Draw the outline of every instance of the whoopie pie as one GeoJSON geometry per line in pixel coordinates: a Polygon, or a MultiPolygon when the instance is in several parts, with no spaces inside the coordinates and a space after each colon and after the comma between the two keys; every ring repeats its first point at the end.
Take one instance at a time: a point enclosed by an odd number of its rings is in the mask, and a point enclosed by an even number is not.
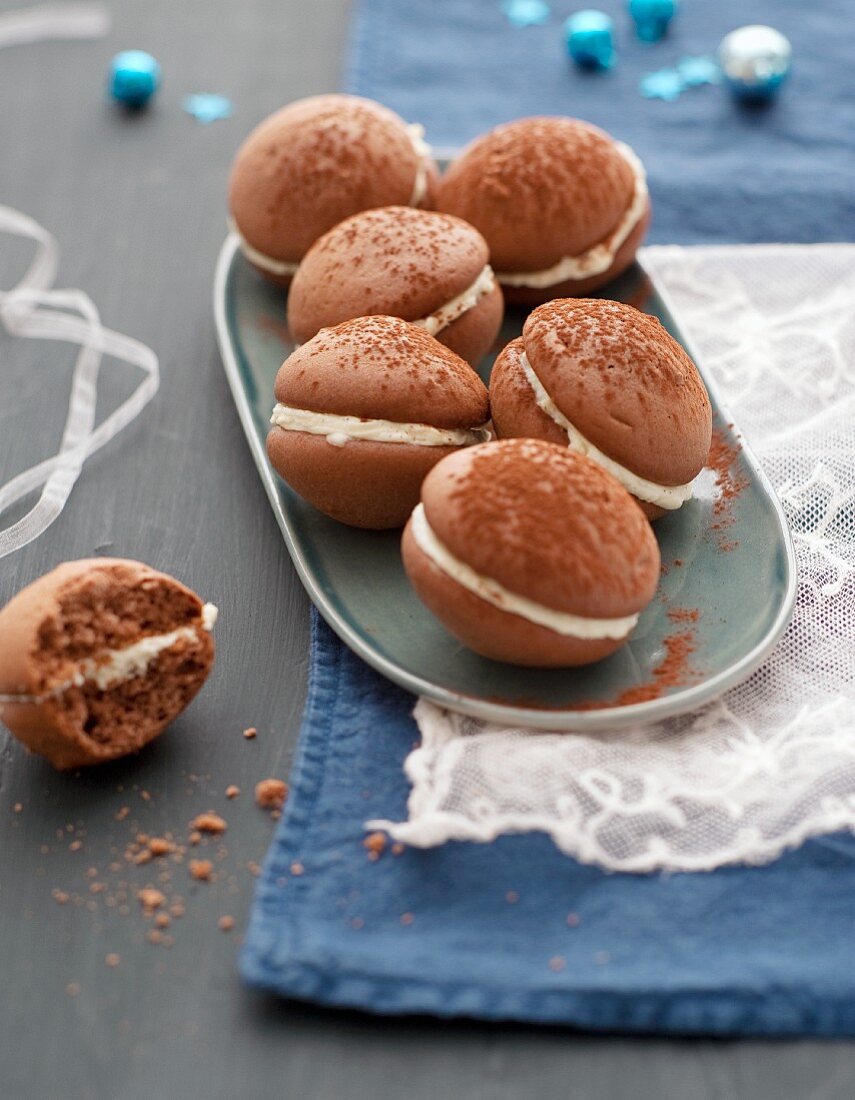
{"type": "Polygon", "coordinates": [[[310,248],[292,282],[288,299],[288,325],[296,341],[305,342],[321,329],[358,316],[381,314],[400,317],[421,327],[474,366],[490,348],[500,328],[503,314],[503,297],[488,261],[488,247],[480,232],[457,217],[400,206],[392,206],[357,213],[331,229],[310,248]]]}
{"type": "Polygon", "coordinates": [[[267,442],[268,455],[274,468],[297,493],[330,517],[356,527],[376,529],[401,527],[418,501],[422,478],[443,457],[488,438],[489,401],[486,388],[470,365],[419,327],[393,316],[356,318],[321,332],[296,350],[279,369],[274,386],[276,401],[267,442]]]}
{"type": "Polygon", "coordinates": [[[441,180],[436,208],[463,218],[479,229],[489,244],[491,263],[508,301],[534,305],[558,297],[588,294],[629,267],[649,225],[650,205],[644,169],[635,152],[593,125],[567,117],[535,117],[504,124],[476,139],[453,162],[441,180]]]}
{"type": "Polygon", "coordinates": [[[490,381],[492,420],[497,437],[535,437],[560,444],[587,455],[608,471],[636,498],[650,520],[681,507],[692,496],[692,482],[706,463],[711,443],[711,405],[705,388],[693,360],[656,319],[628,305],[601,299],[562,299],[537,307],[526,320],[522,336],[510,342],[496,359],[490,381]]]}
{"type": "Polygon", "coordinates": [[[613,477],[590,460],[563,447],[537,440],[517,439],[487,443],[447,457],[430,471],[422,486],[421,501],[404,530],[402,545],[404,567],[419,597],[455,637],[482,656],[519,665],[557,667],[586,664],[607,657],[627,641],[641,612],[653,598],[659,577],[660,553],[650,525],[636,503],[613,477]]]}
{"type": "Polygon", "coordinates": [[[359,210],[388,205],[432,206],[438,173],[420,125],[407,125],[398,115],[374,101],[354,96],[332,94],[312,97],[291,103],[262,121],[240,147],[232,168],[229,191],[231,221],[247,259],[270,280],[287,286],[312,242],[339,222],[359,210]]]}
{"type": "Polygon", "coordinates": [[[137,751],[163,731],[191,701],[205,681],[215,658],[211,632],[218,610],[175,579],[136,561],[102,558],[66,562],[20,591],[0,612],[0,719],[21,742],[62,770],[100,763],[137,751]]]}

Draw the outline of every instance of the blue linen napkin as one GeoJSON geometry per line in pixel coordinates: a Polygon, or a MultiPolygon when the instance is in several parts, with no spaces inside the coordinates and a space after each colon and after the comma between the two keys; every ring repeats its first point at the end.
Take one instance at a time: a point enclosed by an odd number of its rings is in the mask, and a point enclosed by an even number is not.
{"type": "Polygon", "coordinates": [[[241,961],[247,981],[287,996],[387,1013],[425,1013],[564,1023],[599,1029],[731,1035],[855,1035],[855,837],[837,836],[814,840],[766,867],[722,869],[710,874],[638,875],[608,874],[565,857],[542,835],[508,836],[486,845],[453,842],[434,850],[384,851],[377,861],[369,860],[362,824],[369,817],[404,815],[407,791],[401,766],[415,739],[411,697],[376,674],[345,648],[314,612],[309,695],[287,809],[265,864],[241,961]]]}
{"type": "Polygon", "coordinates": [[[855,227],[855,83],[852,76],[855,30],[851,0],[825,0],[810,5],[798,0],[683,0],[666,39],[652,45],[636,39],[624,0],[551,0],[552,18],[542,26],[512,27],[497,0],[363,0],[357,9],[347,73],[347,90],[375,98],[426,127],[427,139],[437,146],[460,146],[495,124],[530,114],[569,114],[589,120],[633,146],[647,167],[654,211],[650,242],[687,243],[776,241],[791,243],[854,239],[855,227]],[[792,77],[769,107],[739,108],[721,85],[692,88],[674,102],[641,98],[638,88],[641,77],[687,56],[711,55],[726,32],[746,23],[767,23],[787,35],[793,46],[792,77]],[[561,24],[570,13],[584,7],[598,7],[614,17],[619,61],[607,74],[576,70],[564,51],[561,24]]]}
{"type": "MultiPolygon", "coordinates": [[[[313,615],[310,690],[286,810],[264,867],[241,961],[247,981],[288,996],[388,1013],[425,1013],[568,1023],[590,1028],[732,1035],[855,1035],[855,837],[842,835],[813,840],[768,866],[669,876],[608,874],[565,857],[543,835],[507,836],[485,846],[454,842],[434,850],[386,851],[373,862],[363,844],[366,819],[405,817],[408,788],[402,764],[418,735],[410,714],[414,699],[373,673],[313,615]]],[[[598,0],[622,26],[619,68],[603,77],[575,72],[563,56],[559,22],[579,4],[553,2],[553,18],[544,27],[513,28],[496,0],[363,0],[356,19],[347,89],[381,99],[411,120],[421,120],[436,144],[460,144],[495,122],[530,113],[571,113],[590,119],[635,146],[648,165],[655,211],[652,239],[673,242],[842,239],[853,235],[855,111],[849,60],[855,44],[848,0],[800,1],[684,0],[672,37],[652,47],[633,40],[621,2],[598,0]],[[725,32],[746,21],[769,22],[792,38],[795,56],[793,79],[769,110],[740,111],[720,87],[692,90],[674,103],[643,100],[636,89],[641,75],[690,54],[710,53],[725,32]]]]}

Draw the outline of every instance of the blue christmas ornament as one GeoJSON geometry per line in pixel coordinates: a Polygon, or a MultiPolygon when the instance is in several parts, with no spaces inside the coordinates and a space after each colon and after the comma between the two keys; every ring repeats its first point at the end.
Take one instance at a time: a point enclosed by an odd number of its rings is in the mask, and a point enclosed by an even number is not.
{"type": "Polygon", "coordinates": [[[746,102],[765,102],[773,97],[789,73],[791,61],[791,47],[789,41],[775,29],[762,25],[749,25],[732,31],[723,39],[718,48],[718,58],[726,83],[736,98],[746,102]]]}
{"type": "Polygon", "coordinates": [[[548,19],[551,13],[550,5],[543,0],[504,0],[502,7],[507,19],[514,26],[519,28],[544,24],[548,19]]]}
{"type": "Polygon", "coordinates": [[[112,60],[110,68],[109,90],[113,99],[126,106],[137,108],[144,106],[158,90],[161,77],[161,68],[156,59],[145,51],[137,50],[129,50],[118,53],[112,60]]]}
{"type": "Polygon", "coordinates": [[[666,33],[670,22],[674,16],[678,7],[677,0],[629,0],[628,6],[630,14],[635,23],[637,36],[645,41],[651,42],[660,40],[666,33]]]}
{"type": "Polygon", "coordinates": [[[604,13],[593,9],[586,9],[571,15],[564,24],[565,43],[569,55],[574,62],[582,68],[594,70],[608,70],[614,65],[616,58],[614,43],[612,19],[604,13]]]}

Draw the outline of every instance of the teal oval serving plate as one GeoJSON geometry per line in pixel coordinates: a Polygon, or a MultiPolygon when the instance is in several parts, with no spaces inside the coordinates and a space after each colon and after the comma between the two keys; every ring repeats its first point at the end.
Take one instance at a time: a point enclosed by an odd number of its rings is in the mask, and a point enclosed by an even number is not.
{"type": "MultiPolygon", "coordinates": [[[[564,670],[527,669],[483,659],[457,642],[417,599],[406,578],[399,554],[400,532],[370,532],[348,528],[320,514],[285,485],[268,464],[265,448],[277,369],[293,349],[285,324],[285,292],[264,282],[245,261],[232,234],[222,248],[215,277],[214,306],[218,339],[228,380],[251,451],[295,567],[312,601],[335,632],[365,661],[393,681],[448,708],[497,723],[530,728],[588,731],[626,728],[696,708],[750,675],[780,638],[792,612],[796,582],[794,551],[784,515],[769,483],[728,417],[709,378],[705,378],[713,404],[717,462],[699,476],[693,500],[656,523],[664,570],[657,597],[642,616],[628,644],[608,660],[584,668],[564,670]]],[[[606,288],[606,296],[628,302],[655,315],[684,344],[675,322],[638,266],[606,288]]],[[[502,331],[502,344],[519,334],[525,314],[510,312],[502,331]]],[[[492,362],[485,362],[480,373],[487,380],[492,362]]]]}

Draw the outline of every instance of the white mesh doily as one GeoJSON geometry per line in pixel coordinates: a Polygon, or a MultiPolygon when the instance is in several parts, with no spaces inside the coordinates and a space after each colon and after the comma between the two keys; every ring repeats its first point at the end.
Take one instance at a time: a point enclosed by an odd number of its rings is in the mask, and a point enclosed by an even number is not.
{"type": "Polygon", "coordinates": [[[433,846],[451,839],[489,840],[503,833],[542,830],[575,858],[620,871],[703,870],[734,862],[764,862],[812,835],[855,826],[855,245],[646,248],[641,260],[696,350],[779,494],[795,538],[800,582],[793,621],[772,656],[749,680],[699,712],[635,730],[607,735],[546,734],[491,726],[420,701],[415,713],[423,740],[405,764],[412,786],[406,823],[381,823],[398,839],[417,846],[433,846]]]}

